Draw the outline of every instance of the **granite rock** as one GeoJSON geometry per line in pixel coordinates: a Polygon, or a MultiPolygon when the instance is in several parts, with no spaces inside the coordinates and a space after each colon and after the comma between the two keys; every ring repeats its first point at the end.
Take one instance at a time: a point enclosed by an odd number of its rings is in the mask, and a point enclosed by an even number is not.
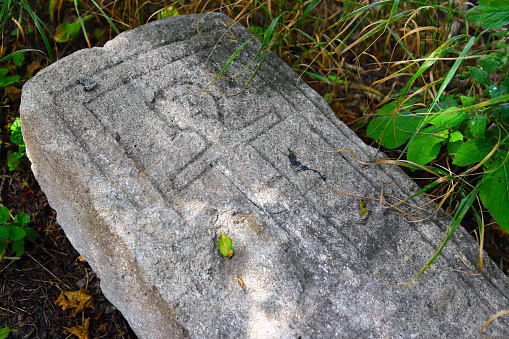
{"type": "MultiPolygon", "coordinates": [[[[508,278],[485,256],[482,276],[461,273],[477,266],[478,246],[461,227],[431,269],[410,286],[399,289],[374,283],[386,283],[400,286],[411,280],[428,261],[447,227],[448,219],[439,219],[423,198],[398,207],[421,222],[388,206],[411,195],[416,185],[398,169],[357,162],[350,152],[325,152],[329,150],[349,149],[360,162],[373,163],[385,156],[362,142],[331,110],[321,97],[301,80],[284,62],[271,53],[247,87],[257,63],[236,74],[255,57],[261,42],[253,38],[219,79],[215,78],[238,46],[253,36],[239,24],[229,26],[229,19],[222,14],[210,13],[163,19],[123,33],[102,47],[78,51],[41,71],[23,87],[21,110],[22,130],[33,172],[71,243],[90,264],[99,277],[104,294],[122,312],[139,338],[382,338],[469,338],[478,337],[484,321],[508,306],[508,278]],[[232,240],[234,255],[229,261],[220,253],[217,240],[221,231],[232,240]]],[[[509,329],[503,319],[497,319],[484,333],[494,336],[507,336],[509,329]]]]}

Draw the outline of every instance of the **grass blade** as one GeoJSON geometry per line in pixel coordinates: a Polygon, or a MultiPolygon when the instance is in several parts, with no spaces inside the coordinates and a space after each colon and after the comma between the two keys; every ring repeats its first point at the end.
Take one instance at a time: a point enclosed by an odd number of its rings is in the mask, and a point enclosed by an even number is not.
{"type": "Polygon", "coordinates": [[[47,50],[51,62],[55,62],[49,41],[45,33],[44,32],[44,27],[49,33],[50,31],[49,30],[39,17],[35,14],[27,3],[23,1],[20,1],[19,4],[28,12],[35,24],[38,31],[42,38],[47,50]]]}
{"type": "Polygon", "coordinates": [[[79,13],[77,0],[74,0],[75,9],[77,13],[80,24],[89,48],[91,48],[91,46],[86,29],[84,23],[84,22],[79,13]]]}
{"type": "Polygon", "coordinates": [[[119,31],[113,22],[106,14],[100,6],[93,0],[91,0],[92,2],[101,13],[108,22],[117,35],[121,33],[119,31]]]}

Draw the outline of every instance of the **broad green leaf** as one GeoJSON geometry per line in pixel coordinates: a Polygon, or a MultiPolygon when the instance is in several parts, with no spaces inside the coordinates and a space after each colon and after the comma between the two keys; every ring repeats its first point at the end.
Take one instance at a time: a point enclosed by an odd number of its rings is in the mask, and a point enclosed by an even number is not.
{"type": "Polygon", "coordinates": [[[458,141],[452,142],[448,142],[447,145],[447,150],[450,156],[453,160],[453,164],[456,157],[457,150],[465,143],[461,140],[458,141]]]}
{"type": "Polygon", "coordinates": [[[395,111],[397,103],[399,103],[396,101],[394,101],[381,107],[377,112],[378,115],[387,115],[395,111]]]}
{"type": "MultiPolygon", "coordinates": [[[[449,108],[458,106],[458,103],[455,97],[451,95],[447,95],[442,98],[441,97],[441,101],[436,103],[436,104],[431,111],[431,112],[435,112],[437,113],[442,112],[449,108]]],[[[428,110],[424,110],[424,112],[428,112],[428,110]]]]}
{"type": "Polygon", "coordinates": [[[443,127],[449,127],[447,128],[455,127],[468,118],[469,114],[465,111],[462,111],[451,113],[448,112],[460,110],[458,107],[449,107],[441,112],[431,115],[427,119],[427,123],[443,127]]]}
{"type": "Polygon", "coordinates": [[[449,134],[449,138],[448,142],[452,142],[463,141],[463,137],[464,138],[462,133],[458,131],[455,131],[449,134]]]}
{"type": "Polygon", "coordinates": [[[27,227],[25,228],[24,228],[27,237],[32,240],[36,240],[38,238],[38,234],[37,233],[34,229],[27,227]]]}
{"type": "Polygon", "coordinates": [[[495,84],[488,87],[487,90],[492,99],[506,94],[509,92],[509,88],[503,85],[499,85],[495,84]]]}
{"type": "Polygon", "coordinates": [[[19,223],[23,226],[27,225],[30,221],[30,217],[26,214],[20,210],[14,219],[14,222],[18,222],[19,223]]]}
{"type": "Polygon", "coordinates": [[[508,211],[509,201],[509,161],[503,162],[507,156],[507,151],[500,151],[504,158],[496,160],[487,170],[497,170],[493,172],[488,172],[484,174],[480,188],[480,197],[483,203],[500,226],[509,234],[509,215],[508,211]]]}
{"type": "Polygon", "coordinates": [[[20,123],[20,118],[16,118],[14,122],[12,124],[10,128],[11,132],[11,141],[16,144],[21,145],[25,145],[23,139],[20,123]]]}
{"type": "Polygon", "coordinates": [[[485,57],[481,58],[477,61],[477,65],[483,69],[485,71],[491,73],[495,72],[500,68],[503,66],[503,62],[501,62],[499,58],[492,56],[494,57],[485,57]]]}
{"type": "Polygon", "coordinates": [[[469,123],[469,129],[472,134],[475,138],[483,138],[485,134],[486,129],[486,125],[488,121],[487,117],[483,115],[476,115],[471,117],[471,119],[469,123]]]}
{"type": "Polygon", "coordinates": [[[492,80],[490,78],[488,73],[487,72],[476,67],[469,67],[469,69],[468,73],[474,80],[483,84],[487,86],[489,86],[492,84],[492,80]]]}
{"type": "MultiPolygon", "coordinates": [[[[16,329],[12,329],[8,327],[5,327],[0,329],[0,339],[6,339],[9,335],[11,333],[15,333],[19,331],[16,329]]],[[[1,250],[0,248],[0,253],[3,253],[1,250]]],[[[1,258],[1,254],[0,255],[0,260],[1,258]]]]}
{"type": "MultiPolygon", "coordinates": [[[[64,23],[59,24],[53,37],[55,41],[61,43],[70,41],[74,41],[77,39],[78,35],[82,28],[82,22],[79,20],[70,24],[64,23]]],[[[90,15],[82,19],[83,23],[87,21],[94,16],[90,15]]]]}
{"type": "Polygon", "coordinates": [[[225,234],[221,232],[218,240],[219,246],[219,248],[222,254],[229,259],[233,256],[233,253],[231,241],[225,234]]]}
{"type": "Polygon", "coordinates": [[[506,0],[479,0],[478,6],[474,7],[465,13],[468,20],[474,23],[479,23],[486,28],[497,29],[509,24],[509,2],[506,0]]]}
{"type": "Polygon", "coordinates": [[[9,239],[9,232],[8,228],[4,226],[0,226],[0,238],[3,239],[9,239]]]}
{"type": "Polygon", "coordinates": [[[456,156],[452,164],[460,166],[466,166],[475,163],[479,162],[487,156],[495,146],[494,141],[482,139],[474,139],[466,141],[456,152],[456,156]]]}
{"type": "Polygon", "coordinates": [[[21,159],[22,157],[26,155],[26,153],[24,152],[15,152],[12,154],[14,159],[17,160],[21,159]]]}
{"type": "Polygon", "coordinates": [[[475,99],[473,97],[467,96],[460,96],[460,97],[463,107],[467,107],[471,106],[475,104],[475,99]]]}
{"type": "Polygon", "coordinates": [[[19,239],[19,240],[14,241],[11,246],[12,251],[15,251],[15,257],[19,257],[23,254],[24,250],[24,245],[25,243],[23,239],[19,239]]]}
{"type": "Polygon", "coordinates": [[[26,233],[22,227],[8,225],[8,226],[5,227],[8,229],[9,233],[9,239],[13,241],[16,241],[22,239],[26,236],[26,233]]]}
{"type": "Polygon", "coordinates": [[[10,216],[8,207],[0,206],[0,224],[4,224],[8,221],[10,216]]]}
{"type": "Polygon", "coordinates": [[[408,147],[407,159],[418,164],[423,165],[435,159],[440,151],[440,143],[446,141],[449,133],[447,128],[436,126],[431,126],[420,131],[408,147]]]}
{"type": "Polygon", "coordinates": [[[23,54],[22,52],[20,53],[13,53],[13,63],[17,66],[21,66],[23,62],[25,59],[23,54]]]}
{"type": "Polygon", "coordinates": [[[509,104],[503,104],[498,107],[495,107],[494,110],[495,114],[495,118],[498,119],[503,120],[501,121],[507,120],[508,117],[509,119],[509,104]]]}
{"type": "Polygon", "coordinates": [[[0,76],[0,87],[5,86],[11,85],[11,84],[15,83],[21,79],[21,77],[17,75],[12,76],[4,77],[0,76]]]}
{"type": "Polygon", "coordinates": [[[21,162],[19,158],[16,158],[15,153],[9,153],[7,159],[7,163],[10,171],[16,170],[15,169],[19,166],[21,162]]]}
{"type": "Polygon", "coordinates": [[[367,136],[380,142],[380,144],[388,148],[397,148],[406,142],[415,132],[420,123],[424,118],[423,116],[413,115],[409,115],[410,112],[404,112],[396,117],[390,115],[383,117],[378,117],[372,120],[369,125],[367,131],[367,136]]]}

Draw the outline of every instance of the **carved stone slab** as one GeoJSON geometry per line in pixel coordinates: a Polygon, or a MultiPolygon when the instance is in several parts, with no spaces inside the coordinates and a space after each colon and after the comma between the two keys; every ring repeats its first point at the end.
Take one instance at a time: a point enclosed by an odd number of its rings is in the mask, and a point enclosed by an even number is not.
{"type": "MultiPolygon", "coordinates": [[[[245,87],[257,64],[239,75],[231,77],[254,58],[261,43],[253,39],[222,75],[227,76],[210,84],[239,45],[253,36],[240,24],[228,28],[228,17],[210,13],[200,16],[184,16],[158,21],[119,35],[102,48],[84,49],[47,67],[24,85],[21,112],[22,129],[33,171],[70,240],[99,276],[105,296],[122,311],[139,338],[283,338],[478,337],[482,324],[493,315],[509,306],[507,277],[485,256],[483,276],[475,276],[457,271],[476,267],[478,246],[461,228],[432,268],[409,287],[398,289],[373,283],[404,284],[417,274],[433,253],[447,225],[447,220],[435,220],[431,206],[421,199],[400,207],[407,213],[430,220],[418,222],[386,207],[411,195],[415,184],[397,168],[359,164],[349,152],[330,153],[323,150],[350,149],[361,162],[372,162],[385,156],[362,142],[334,114],[320,96],[301,81],[284,62],[271,53],[249,85],[245,87]],[[217,243],[221,231],[233,242],[234,256],[229,260],[222,256],[217,243]]],[[[498,319],[484,333],[503,336],[509,331],[506,323],[498,319]]]]}

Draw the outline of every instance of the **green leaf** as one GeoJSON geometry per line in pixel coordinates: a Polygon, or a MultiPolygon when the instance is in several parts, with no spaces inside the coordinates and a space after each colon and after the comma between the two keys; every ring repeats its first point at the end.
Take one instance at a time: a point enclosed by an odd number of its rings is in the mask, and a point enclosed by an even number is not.
{"type": "Polygon", "coordinates": [[[495,84],[488,87],[487,90],[492,99],[506,94],[509,92],[509,88],[503,85],[499,85],[495,84]]]}
{"type": "Polygon", "coordinates": [[[17,153],[9,153],[7,159],[8,166],[10,171],[12,171],[16,169],[20,165],[21,161],[15,157],[15,154],[17,153]]]}
{"type": "Polygon", "coordinates": [[[27,237],[32,240],[36,240],[38,238],[38,234],[37,233],[34,229],[27,227],[25,228],[24,228],[27,237]]]}
{"type": "MultiPolygon", "coordinates": [[[[82,28],[82,24],[80,20],[79,20],[70,24],[64,23],[59,24],[53,37],[55,41],[61,43],[71,41],[75,41],[77,38],[79,33],[82,28]]],[[[82,19],[84,23],[94,16],[90,15],[82,19]]]]}
{"type": "Polygon", "coordinates": [[[475,163],[479,162],[485,158],[491,151],[495,147],[495,143],[491,140],[479,139],[473,139],[466,142],[456,151],[456,155],[453,164],[460,166],[466,166],[475,163]]]}
{"type": "Polygon", "coordinates": [[[8,221],[10,216],[8,207],[0,206],[0,224],[4,224],[8,221]]]}
{"type": "Polygon", "coordinates": [[[25,243],[23,239],[19,239],[19,240],[14,241],[11,246],[12,251],[15,251],[15,257],[19,257],[23,254],[24,250],[24,245],[25,243]]]}
{"type": "Polygon", "coordinates": [[[447,143],[447,150],[450,156],[453,160],[453,164],[456,158],[456,154],[458,150],[464,143],[461,139],[460,141],[450,142],[447,143]]]}
{"type": "Polygon", "coordinates": [[[483,84],[487,86],[489,86],[492,84],[492,80],[490,78],[488,73],[487,72],[476,67],[469,67],[468,69],[468,73],[474,80],[483,84]]]}
{"type": "Polygon", "coordinates": [[[474,7],[465,13],[468,20],[474,23],[479,23],[486,28],[497,29],[509,24],[509,2],[506,0],[479,0],[478,6],[474,7]]]}
{"type": "Polygon", "coordinates": [[[503,104],[498,107],[495,107],[494,110],[495,114],[495,118],[498,119],[503,120],[501,121],[507,120],[508,117],[509,119],[509,104],[503,104]]]}
{"type": "Polygon", "coordinates": [[[485,71],[491,73],[495,72],[499,69],[504,65],[500,60],[499,58],[495,57],[482,57],[484,58],[480,58],[477,62],[477,65],[485,71]]]}
{"type": "Polygon", "coordinates": [[[469,123],[469,129],[472,134],[475,138],[483,138],[485,134],[486,129],[486,125],[488,121],[487,117],[483,115],[476,115],[471,117],[471,121],[469,123]]]}
{"type": "Polygon", "coordinates": [[[369,125],[367,131],[367,136],[380,142],[380,144],[388,148],[396,148],[402,145],[410,138],[424,118],[423,116],[415,115],[410,115],[410,112],[403,112],[395,118],[392,114],[384,117],[378,117],[372,120],[369,125]]]}
{"type": "Polygon", "coordinates": [[[221,232],[218,240],[219,246],[219,248],[222,254],[229,259],[233,256],[232,244],[230,239],[226,235],[221,232]]]}
{"type": "Polygon", "coordinates": [[[381,107],[377,112],[378,115],[387,115],[395,111],[396,109],[397,101],[394,101],[381,107]]]}
{"type": "Polygon", "coordinates": [[[17,66],[21,66],[23,62],[25,59],[23,54],[22,52],[20,53],[14,53],[13,58],[13,63],[17,66]]]}
{"type": "Polygon", "coordinates": [[[24,226],[28,224],[30,221],[30,217],[26,214],[20,210],[14,219],[14,222],[20,223],[20,225],[24,226]]]}
{"type": "Polygon", "coordinates": [[[16,82],[20,80],[21,78],[20,76],[16,75],[12,76],[5,77],[1,76],[0,77],[0,87],[5,86],[7,86],[16,82]]]}
{"type": "Polygon", "coordinates": [[[16,144],[21,145],[25,145],[22,134],[21,129],[20,123],[20,119],[18,116],[12,124],[10,128],[11,132],[11,141],[16,144]]]}
{"type": "Polygon", "coordinates": [[[467,107],[471,106],[475,104],[475,98],[468,96],[460,96],[460,97],[463,107],[467,107]]]}
{"type": "Polygon", "coordinates": [[[468,118],[469,114],[465,111],[459,111],[461,109],[457,107],[449,107],[441,112],[429,116],[426,122],[434,125],[451,128],[456,126],[468,118]],[[450,113],[451,111],[458,111],[458,112],[450,113]]]}
{"type": "MultiPolygon", "coordinates": [[[[0,238],[0,260],[2,260],[3,256],[4,255],[7,243],[7,240],[0,238]]],[[[1,230],[1,226],[0,228],[1,230]]]]}
{"type": "Polygon", "coordinates": [[[447,128],[436,126],[431,126],[420,131],[408,147],[407,159],[418,164],[423,165],[435,159],[440,151],[440,143],[446,141],[449,133],[447,128]]]}
{"type": "Polygon", "coordinates": [[[9,233],[9,239],[13,241],[16,241],[22,239],[26,236],[26,233],[22,227],[8,225],[8,226],[5,227],[8,229],[9,233]]]}
{"type": "Polygon", "coordinates": [[[449,138],[448,142],[452,142],[463,141],[463,137],[464,138],[462,133],[458,131],[455,131],[449,134],[449,138]]]}
{"type": "Polygon", "coordinates": [[[9,231],[7,227],[5,226],[0,226],[0,238],[5,239],[9,239],[9,231]]]}
{"type": "MultiPolygon", "coordinates": [[[[0,339],[6,339],[9,335],[11,333],[15,333],[19,331],[16,329],[12,329],[8,327],[5,327],[0,329],[0,339]]],[[[4,253],[1,251],[0,249],[0,253],[4,253]]],[[[0,254],[0,258],[1,260],[1,256],[0,254]]]]}
{"type": "Polygon", "coordinates": [[[489,166],[488,171],[483,176],[482,182],[479,189],[480,191],[480,197],[482,202],[501,227],[509,234],[509,214],[507,211],[509,204],[509,160],[502,164],[507,156],[507,151],[499,150],[503,157],[504,158],[499,159],[489,166]],[[493,172],[489,172],[489,171],[496,170],[493,172]]]}

